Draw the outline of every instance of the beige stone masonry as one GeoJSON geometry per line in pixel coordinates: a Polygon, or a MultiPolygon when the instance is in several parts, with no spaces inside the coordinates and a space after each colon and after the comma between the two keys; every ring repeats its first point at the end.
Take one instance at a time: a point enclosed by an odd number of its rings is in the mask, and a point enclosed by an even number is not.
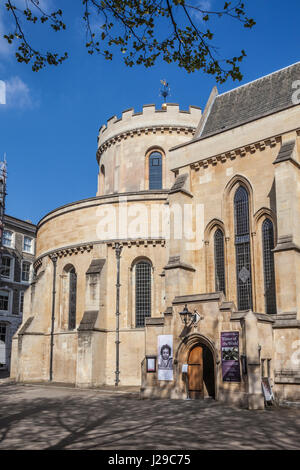
{"type": "MultiPolygon", "coordinates": [[[[202,167],[206,168],[210,165],[216,165],[220,162],[223,163],[229,160],[233,160],[239,157],[245,157],[247,153],[253,154],[257,151],[265,150],[267,146],[271,147],[275,147],[281,140],[279,136],[271,138],[263,141],[257,142],[232,150],[228,152],[213,156],[210,158],[198,161],[190,164],[190,168],[196,171],[202,167]]],[[[172,171],[176,171],[179,169],[177,168],[172,171]]]]}
{"type": "Polygon", "coordinates": [[[107,125],[102,126],[99,133],[99,142],[100,146],[112,138],[120,139],[131,135],[131,132],[138,132],[143,129],[147,132],[148,131],[154,128],[167,129],[165,131],[181,129],[189,131],[189,129],[193,129],[193,133],[197,126],[201,116],[201,112],[200,108],[194,106],[190,106],[188,111],[181,111],[178,104],[167,103],[166,109],[156,109],[154,104],[143,106],[143,111],[139,113],[135,113],[133,108],[127,110],[122,113],[122,118],[118,119],[114,116],[108,120],[107,125]]]}
{"type": "Polygon", "coordinates": [[[256,144],[261,142],[261,150],[264,146],[266,141],[276,139],[286,133],[295,132],[299,135],[300,106],[294,107],[260,119],[221,133],[201,139],[195,139],[186,144],[180,145],[169,150],[172,155],[172,169],[174,170],[203,159],[208,159],[214,156],[225,154],[232,151],[233,144],[234,142],[234,149],[238,149],[256,144]],[[196,160],[195,156],[199,157],[196,160]]]}

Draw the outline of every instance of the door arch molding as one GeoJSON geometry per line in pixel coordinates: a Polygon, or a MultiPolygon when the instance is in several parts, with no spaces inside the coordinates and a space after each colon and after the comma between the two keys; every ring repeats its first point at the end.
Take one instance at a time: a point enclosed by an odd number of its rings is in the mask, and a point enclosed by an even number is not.
{"type": "Polygon", "coordinates": [[[214,371],[213,370],[214,378],[214,398],[217,399],[218,397],[218,377],[219,367],[220,361],[218,352],[213,341],[207,337],[199,333],[190,333],[181,341],[176,351],[174,361],[177,366],[177,374],[178,384],[181,390],[182,391],[186,389],[186,384],[184,381],[183,375],[181,372],[182,364],[187,364],[188,362],[190,352],[197,346],[206,347],[210,353],[212,358],[214,371]]]}
{"type": "Polygon", "coordinates": [[[195,346],[203,344],[209,348],[214,357],[215,363],[219,363],[219,355],[215,347],[214,342],[207,337],[199,333],[191,333],[184,337],[180,343],[176,351],[175,358],[178,362],[183,362],[188,358],[189,351],[195,346]]]}

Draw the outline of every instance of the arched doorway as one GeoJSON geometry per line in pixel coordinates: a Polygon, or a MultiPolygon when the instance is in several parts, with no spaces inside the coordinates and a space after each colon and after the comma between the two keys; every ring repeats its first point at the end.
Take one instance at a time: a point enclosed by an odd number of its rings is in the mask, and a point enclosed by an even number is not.
{"type": "Polygon", "coordinates": [[[188,355],[188,374],[187,378],[188,388],[188,396],[192,399],[200,399],[206,397],[210,397],[215,398],[215,376],[213,355],[209,348],[204,344],[199,343],[191,348],[188,355]]]}

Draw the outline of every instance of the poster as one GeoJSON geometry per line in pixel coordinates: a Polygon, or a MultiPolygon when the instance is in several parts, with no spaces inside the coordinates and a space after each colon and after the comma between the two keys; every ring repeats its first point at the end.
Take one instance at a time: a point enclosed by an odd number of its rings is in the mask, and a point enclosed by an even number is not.
{"type": "Polygon", "coordinates": [[[147,365],[146,363],[147,368],[147,372],[156,372],[156,357],[146,357],[147,365]]]}
{"type": "Polygon", "coordinates": [[[273,400],[274,398],[271,386],[270,381],[268,377],[265,377],[261,379],[262,381],[262,388],[265,400],[265,401],[269,402],[273,400]]]}
{"type": "Polygon", "coordinates": [[[224,382],[240,382],[241,380],[240,372],[239,353],[239,331],[233,331],[231,332],[221,332],[221,346],[222,368],[222,376],[224,382]]]}
{"type": "Polygon", "coordinates": [[[158,338],[158,380],[171,381],[173,380],[173,335],[159,335],[158,338]]]}

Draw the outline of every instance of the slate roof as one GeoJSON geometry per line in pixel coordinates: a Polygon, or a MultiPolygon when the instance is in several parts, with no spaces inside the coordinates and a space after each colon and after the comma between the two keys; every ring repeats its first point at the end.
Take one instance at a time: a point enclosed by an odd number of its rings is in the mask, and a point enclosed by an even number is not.
{"type": "Polygon", "coordinates": [[[293,82],[300,80],[300,62],[295,64],[232,90],[228,92],[216,96],[207,119],[200,136],[195,137],[202,138],[210,136],[241,125],[268,115],[288,108],[294,105],[292,101],[292,96],[296,89],[292,87],[293,82]]]}
{"type": "Polygon", "coordinates": [[[82,319],[78,328],[79,331],[85,331],[92,330],[95,326],[98,314],[98,311],[85,311],[82,319]]]}
{"type": "Polygon", "coordinates": [[[101,273],[103,267],[105,263],[105,259],[93,259],[86,273],[87,274],[96,274],[101,273]]]}
{"type": "Polygon", "coordinates": [[[178,176],[175,181],[169,192],[170,193],[176,192],[182,190],[184,187],[186,180],[188,176],[188,174],[186,173],[178,176]]]}
{"type": "Polygon", "coordinates": [[[279,162],[288,160],[293,157],[292,156],[295,146],[296,143],[295,140],[293,140],[282,144],[281,148],[276,159],[274,163],[279,163],[279,162]]]}

